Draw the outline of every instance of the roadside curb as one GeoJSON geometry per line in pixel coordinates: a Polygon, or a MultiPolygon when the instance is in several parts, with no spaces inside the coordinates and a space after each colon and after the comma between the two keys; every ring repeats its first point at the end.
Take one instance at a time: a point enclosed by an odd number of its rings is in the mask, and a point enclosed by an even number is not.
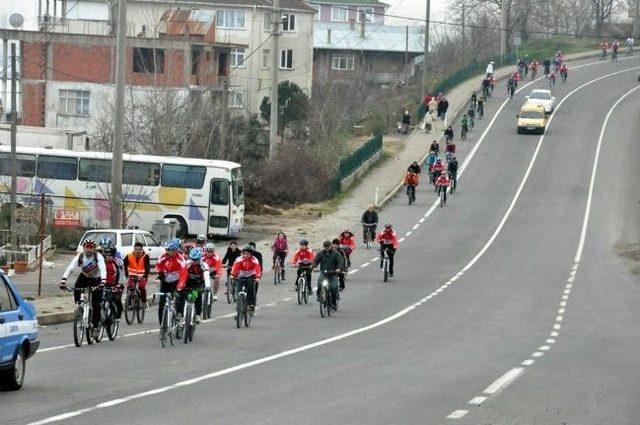
{"type": "MultiPolygon", "coordinates": [[[[392,199],[393,199],[404,185],[401,179],[399,184],[388,193],[375,207],[380,210],[392,199]]],[[[597,57],[600,53],[597,51],[588,51],[590,52],[577,53],[573,55],[568,55],[572,58],[567,58],[567,62],[584,59],[592,57],[597,57]]],[[[454,110],[452,122],[456,121],[464,110],[465,106],[469,103],[465,101],[454,110]]],[[[483,74],[479,74],[462,82],[451,91],[454,91],[467,82],[480,77],[483,74]]],[[[428,156],[428,151],[418,160],[418,164],[424,164],[428,156]]],[[[418,128],[412,132],[411,138],[416,133],[424,131],[418,128]]],[[[508,74],[496,79],[496,81],[502,81],[506,79],[508,74]]],[[[439,139],[440,142],[445,139],[443,134],[439,139]]],[[[509,66],[501,68],[502,69],[509,68],[509,66]]]]}
{"type": "Polygon", "coordinates": [[[53,313],[43,314],[37,316],[38,325],[44,326],[57,324],[69,322],[73,321],[74,313],[73,311],[67,311],[65,312],[53,313]]]}

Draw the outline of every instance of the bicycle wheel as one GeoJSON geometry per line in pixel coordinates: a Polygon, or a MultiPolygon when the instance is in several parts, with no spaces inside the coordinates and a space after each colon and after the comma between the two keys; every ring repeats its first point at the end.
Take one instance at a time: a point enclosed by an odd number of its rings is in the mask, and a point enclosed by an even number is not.
{"type": "Polygon", "coordinates": [[[73,325],[73,331],[74,343],[77,347],[81,347],[85,334],[85,329],[83,321],[83,307],[79,306],[75,310],[73,325]]]}
{"type": "Polygon", "coordinates": [[[213,296],[211,291],[207,291],[207,301],[206,318],[209,319],[212,317],[213,301],[213,296]]]}
{"type": "Polygon", "coordinates": [[[124,308],[125,318],[127,324],[130,325],[133,323],[135,315],[135,307],[133,298],[131,293],[129,292],[128,292],[125,298],[124,308]]]}
{"type": "Polygon", "coordinates": [[[192,322],[193,308],[191,304],[189,303],[185,309],[184,322],[184,328],[183,341],[185,344],[189,342],[191,334],[192,322]]]}
{"type": "Polygon", "coordinates": [[[328,304],[326,302],[326,298],[325,289],[321,287],[320,292],[320,302],[319,300],[320,316],[324,318],[326,314],[326,308],[328,304]]]}
{"type": "Polygon", "coordinates": [[[250,327],[251,322],[253,317],[253,311],[250,311],[247,306],[245,306],[244,313],[244,321],[245,327],[250,327]]]}
{"type": "Polygon", "coordinates": [[[141,324],[144,322],[145,315],[146,311],[145,306],[140,298],[141,297],[136,297],[136,315],[138,323],[141,324]]]}
{"type": "Polygon", "coordinates": [[[104,323],[101,318],[101,321],[98,326],[98,330],[97,334],[94,339],[94,342],[99,343],[101,343],[104,336],[105,330],[105,323],[104,323]]]}
{"type": "Polygon", "coordinates": [[[303,304],[304,298],[304,294],[306,294],[306,282],[303,276],[300,276],[297,280],[297,289],[296,287],[297,295],[297,300],[299,305],[303,304]]]}
{"type": "Polygon", "coordinates": [[[308,303],[309,291],[310,287],[308,283],[306,278],[304,278],[304,285],[305,289],[303,291],[303,295],[304,303],[306,304],[308,303]]]}
{"type": "Polygon", "coordinates": [[[442,190],[439,196],[440,198],[440,207],[443,207],[444,205],[444,194],[442,190]]]}
{"type": "Polygon", "coordinates": [[[231,285],[229,277],[227,277],[227,279],[225,283],[226,291],[226,297],[228,304],[231,304],[232,295],[231,292],[231,285]]]}
{"type": "Polygon", "coordinates": [[[333,303],[333,292],[329,287],[326,291],[326,309],[327,317],[331,317],[331,311],[333,303]]]}
{"type": "Polygon", "coordinates": [[[163,312],[162,321],[160,327],[160,341],[162,347],[166,347],[167,339],[172,338],[170,335],[170,326],[168,309],[166,307],[163,312]]]}
{"type": "Polygon", "coordinates": [[[106,329],[107,335],[110,341],[112,341],[116,339],[119,329],[119,322],[116,316],[116,307],[114,303],[110,303],[110,310],[109,319],[108,325],[106,329]]]}
{"type": "Polygon", "coordinates": [[[209,317],[207,316],[209,309],[209,298],[208,293],[209,292],[205,291],[201,294],[202,298],[202,319],[206,320],[209,317]]]}
{"type": "Polygon", "coordinates": [[[242,316],[245,309],[245,298],[243,294],[241,294],[238,298],[236,302],[236,324],[237,328],[240,328],[243,319],[242,316]]]}
{"type": "Polygon", "coordinates": [[[88,344],[92,345],[94,341],[93,334],[93,329],[92,320],[93,310],[90,304],[90,300],[87,302],[89,303],[87,308],[86,306],[84,311],[86,317],[83,317],[84,326],[85,328],[85,337],[88,344]]]}
{"type": "Polygon", "coordinates": [[[173,346],[177,337],[177,330],[179,326],[179,324],[176,317],[175,312],[172,308],[171,310],[170,308],[168,316],[168,320],[167,322],[169,326],[168,329],[168,335],[170,344],[173,346]]]}
{"type": "Polygon", "coordinates": [[[386,257],[383,261],[383,282],[388,282],[389,274],[389,262],[387,258],[386,257]]]}

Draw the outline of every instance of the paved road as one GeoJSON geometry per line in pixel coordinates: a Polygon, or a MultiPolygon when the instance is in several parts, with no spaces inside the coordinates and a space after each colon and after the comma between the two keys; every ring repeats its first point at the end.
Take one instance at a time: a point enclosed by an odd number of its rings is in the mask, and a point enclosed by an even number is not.
{"type": "Polygon", "coordinates": [[[353,263],[355,267],[338,314],[330,319],[320,319],[316,304],[297,306],[290,285],[278,287],[264,283],[259,296],[262,307],[250,329],[235,330],[228,305],[219,304],[215,321],[199,326],[194,344],[160,349],[156,333],[134,334],[155,327],[151,324],[121,328],[128,337],[91,347],[72,348],[69,325],[42,329],[43,349],[29,364],[28,382],[20,393],[0,393],[3,424],[47,423],[107,424],[125,417],[137,424],[179,423],[260,424],[456,424],[638,424],[640,324],[638,281],[612,249],[617,242],[638,242],[638,166],[638,90],[620,102],[605,126],[592,192],[590,182],[601,129],[607,112],[621,96],[636,86],[640,67],[640,58],[572,68],[570,83],[555,89],[559,104],[546,136],[515,136],[515,115],[530,87],[544,87],[544,82],[534,83],[503,106],[493,98],[488,115],[462,150],[466,154],[477,147],[461,179],[459,191],[445,209],[431,208],[434,193],[423,187],[413,207],[401,195],[383,212],[383,221],[394,221],[403,239],[394,283],[383,285],[371,251],[356,250],[353,263]],[[588,199],[590,205],[587,230],[581,238],[588,199]]]}

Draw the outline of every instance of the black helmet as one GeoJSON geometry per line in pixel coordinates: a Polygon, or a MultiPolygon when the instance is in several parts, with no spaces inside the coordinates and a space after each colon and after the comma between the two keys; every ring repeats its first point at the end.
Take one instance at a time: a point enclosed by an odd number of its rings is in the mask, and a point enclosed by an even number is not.
{"type": "Polygon", "coordinates": [[[247,244],[248,245],[244,245],[242,249],[243,252],[252,252],[253,250],[252,246],[247,244]]]}

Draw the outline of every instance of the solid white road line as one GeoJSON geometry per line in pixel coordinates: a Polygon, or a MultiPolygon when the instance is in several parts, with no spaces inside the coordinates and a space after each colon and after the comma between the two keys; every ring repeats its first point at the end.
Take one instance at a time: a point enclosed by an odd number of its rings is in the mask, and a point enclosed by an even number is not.
{"type": "Polygon", "coordinates": [[[519,368],[517,367],[510,370],[503,375],[495,381],[488,387],[484,391],[484,393],[489,394],[494,394],[499,391],[505,388],[521,375],[524,371],[524,368],[519,368]]]}

